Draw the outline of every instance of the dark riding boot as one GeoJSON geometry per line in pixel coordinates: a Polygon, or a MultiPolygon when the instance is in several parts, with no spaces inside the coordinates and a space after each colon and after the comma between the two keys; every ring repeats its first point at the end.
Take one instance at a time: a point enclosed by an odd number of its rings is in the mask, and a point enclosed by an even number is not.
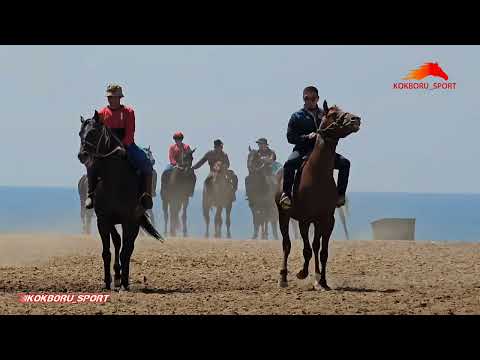
{"type": "Polygon", "coordinates": [[[345,197],[348,184],[349,173],[350,167],[350,161],[341,155],[336,153],[335,160],[335,168],[339,170],[338,175],[338,182],[337,186],[338,194],[337,207],[341,207],[341,206],[345,205],[346,198],[345,197]]]}
{"type": "Polygon", "coordinates": [[[95,174],[93,166],[87,168],[87,174],[88,184],[87,197],[85,203],[85,208],[88,209],[92,209],[94,206],[94,197],[98,179],[97,180],[97,175],[95,174]]]}
{"type": "Polygon", "coordinates": [[[292,195],[292,189],[294,181],[295,175],[295,169],[290,167],[284,167],[283,189],[283,193],[280,199],[280,204],[283,208],[287,208],[291,207],[292,195]]]}
{"type": "Polygon", "coordinates": [[[151,209],[153,208],[152,189],[153,182],[152,181],[152,176],[151,174],[149,175],[144,175],[144,188],[145,190],[141,197],[140,201],[143,208],[147,210],[151,209]]]}

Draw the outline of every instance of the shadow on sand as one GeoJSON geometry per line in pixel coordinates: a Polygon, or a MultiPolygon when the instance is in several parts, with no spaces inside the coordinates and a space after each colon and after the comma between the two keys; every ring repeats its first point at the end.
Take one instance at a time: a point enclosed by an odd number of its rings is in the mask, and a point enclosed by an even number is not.
{"type": "Polygon", "coordinates": [[[166,289],[144,288],[136,291],[137,292],[147,294],[165,294],[184,293],[193,293],[194,291],[190,289],[166,289]]]}
{"type": "Polygon", "coordinates": [[[378,290],[374,289],[361,288],[347,287],[341,287],[333,289],[337,291],[356,292],[364,292],[368,293],[372,292],[383,293],[392,293],[399,292],[399,290],[395,289],[378,290]]]}

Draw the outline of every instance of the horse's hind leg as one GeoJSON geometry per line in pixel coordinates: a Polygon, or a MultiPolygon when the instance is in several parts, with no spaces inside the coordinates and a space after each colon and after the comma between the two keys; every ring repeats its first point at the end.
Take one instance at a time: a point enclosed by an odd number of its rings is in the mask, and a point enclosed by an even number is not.
{"type": "Polygon", "coordinates": [[[210,215],[210,208],[208,205],[204,204],[203,207],[203,214],[206,226],[205,237],[205,238],[209,238],[209,233],[210,215]]]}
{"type": "Polygon", "coordinates": [[[112,225],[111,233],[112,241],[114,245],[115,254],[114,257],[114,267],[113,265],[114,273],[114,287],[116,288],[120,287],[121,283],[120,258],[121,238],[114,225],[112,225]]]}
{"type": "Polygon", "coordinates": [[[226,208],[226,220],[227,238],[230,239],[231,237],[231,217],[232,203],[230,203],[226,208]]]}
{"type": "Polygon", "coordinates": [[[130,259],[134,249],[134,244],[135,240],[138,235],[139,231],[139,225],[135,223],[130,223],[126,224],[122,224],[123,234],[123,245],[120,254],[121,276],[121,285],[125,290],[129,290],[129,269],[130,259]]]}
{"type": "Polygon", "coordinates": [[[97,218],[97,224],[98,228],[102,241],[102,246],[103,248],[102,255],[104,266],[104,276],[105,288],[109,290],[111,287],[111,277],[110,266],[111,262],[110,243],[110,230],[112,225],[105,221],[104,221],[102,217],[97,218]]]}
{"type": "Polygon", "coordinates": [[[222,218],[222,207],[217,207],[216,210],[215,219],[214,217],[215,232],[215,236],[216,238],[220,238],[221,236],[222,218]]]}
{"type": "Polygon", "coordinates": [[[86,211],[86,232],[87,234],[91,234],[91,225],[93,214],[93,209],[86,211]]]}
{"type": "Polygon", "coordinates": [[[167,235],[168,233],[168,201],[164,200],[163,199],[162,205],[164,217],[164,234],[167,235]]]}
{"type": "Polygon", "coordinates": [[[297,279],[305,279],[308,275],[309,263],[311,259],[312,255],[312,249],[310,245],[309,238],[309,231],[310,223],[305,221],[301,221],[303,222],[299,222],[300,232],[304,245],[303,251],[304,261],[303,269],[297,273],[297,279]]]}
{"type": "Polygon", "coordinates": [[[182,208],[182,217],[183,233],[183,237],[187,237],[188,236],[187,225],[187,210],[189,202],[188,197],[184,202],[182,208]]]}
{"type": "Polygon", "coordinates": [[[85,201],[81,200],[80,203],[80,214],[82,225],[82,233],[86,234],[87,233],[86,226],[86,214],[85,201]]]}
{"type": "Polygon", "coordinates": [[[276,240],[277,240],[279,239],[278,235],[277,222],[273,221],[271,222],[270,222],[272,229],[273,238],[276,240]]]}
{"type": "Polygon", "coordinates": [[[173,200],[170,204],[170,235],[174,237],[175,237],[179,222],[179,212],[180,210],[178,200],[173,200]]]}
{"type": "Polygon", "coordinates": [[[259,228],[257,216],[256,211],[254,207],[250,207],[251,213],[252,213],[253,229],[254,230],[253,234],[251,238],[253,240],[257,239],[258,235],[258,228],[259,228]]]}
{"type": "Polygon", "coordinates": [[[291,243],[289,235],[289,224],[290,218],[285,212],[280,212],[279,217],[280,230],[283,238],[282,245],[284,258],[283,256],[283,265],[280,274],[279,287],[287,287],[288,285],[287,277],[288,271],[287,267],[288,259],[289,254],[291,249],[291,243]]]}

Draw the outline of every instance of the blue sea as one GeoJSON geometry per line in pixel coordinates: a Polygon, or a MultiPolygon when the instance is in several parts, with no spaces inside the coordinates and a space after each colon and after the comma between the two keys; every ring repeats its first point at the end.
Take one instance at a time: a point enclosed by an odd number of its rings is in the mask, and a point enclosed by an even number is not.
{"type": "MultiPolygon", "coordinates": [[[[395,217],[404,218],[416,218],[415,240],[422,240],[476,242],[480,240],[480,194],[432,194],[410,193],[348,193],[350,202],[348,224],[350,237],[356,239],[372,239],[371,222],[378,219],[395,217]]],[[[22,233],[39,232],[77,234],[81,231],[79,196],[75,188],[0,187],[0,233],[22,233]]],[[[232,212],[232,236],[236,239],[248,239],[252,234],[252,224],[251,215],[244,193],[239,191],[232,212]]],[[[201,191],[196,191],[189,207],[189,236],[203,237],[204,232],[204,223],[201,208],[201,191]]],[[[158,229],[163,232],[163,216],[159,197],[155,197],[154,212],[158,229]]],[[[333,239],[346,239],[338,215],[333,235],[333,239]]]]}

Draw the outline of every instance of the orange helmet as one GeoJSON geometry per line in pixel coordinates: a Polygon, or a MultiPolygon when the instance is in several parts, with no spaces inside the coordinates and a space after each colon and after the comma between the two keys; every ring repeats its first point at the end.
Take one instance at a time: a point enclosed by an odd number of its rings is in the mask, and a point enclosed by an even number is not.
{"type": "Polygon", "coordinates": [[[183,140],[184,136],[182,132],[180,131],[176,132],[175,132],[173,136],[173,139],[176,140],[176,139],[183,140]]]}

